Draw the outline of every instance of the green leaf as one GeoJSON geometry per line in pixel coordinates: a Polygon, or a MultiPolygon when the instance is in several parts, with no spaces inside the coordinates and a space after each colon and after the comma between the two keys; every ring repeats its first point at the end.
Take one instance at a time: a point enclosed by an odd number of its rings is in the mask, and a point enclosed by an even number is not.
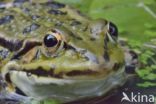
{"type": "Polygon", "coordinates": [[[139,87],[151,87],[156,86],[156,83],[148,82],[145,82],[137,84],[139,87]]]}
{"type": "MultiPolygon", "coordinates": [[[[149,7],[155,4],[156,4],[154,0],[144,0],[141,2],[140,0],[93,0],[92,4],[90,8],[90,12],[89,13],[91,17],[96,18],[105,18],[116,23],[118,25],[120,33],[121,33],[120,28],[126,30],[126,34],[122,34],[122,36],[126,37],[130,37],[128,38],[131,39],[142,42],[150,40],[151,38],[146,31],[147,31],[148,28],[145,26],[148,24],[152,24],[152,26],[156,27],[156,18],[148,11],[149,10],[156,15],[156,11],[155,13],[154,10],[156,10],[156,6],[152,6],[154,7],[152,8],[149,7]],[[144,5],[142,6],[138,6],[142,3],[144,5]],[[148,10],[146,9],[148,8],[148,10]]],[[[151,36],[151,33],[150,34],[151,36]]]]}

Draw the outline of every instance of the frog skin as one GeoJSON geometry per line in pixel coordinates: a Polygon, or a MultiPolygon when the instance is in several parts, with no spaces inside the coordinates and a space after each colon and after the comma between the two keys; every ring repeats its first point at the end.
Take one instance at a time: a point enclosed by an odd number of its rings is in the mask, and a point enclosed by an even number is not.
{"type": "Polygon", "coordinates": [[[5,0],[0,5],[0,64],[1,72],[3,79],[7,82],[7,86],[6,90],[9,92],[14,92],[20,94],[18,91],[22,92],[24,95],[35,98],[39,99],[52,98],[60,100],[63,102],[67,102],[83,98],[89,97],[100,96],[105,94],[112,89],[118,86],[123,84],[126,80],[126,76],[124,72],[124,54],[122,49],[118,43],[118,34],[117,27],[113,23],[103,19],[94,20],[90,18],[85,16],[75,9],[67,5],[56,2],[55,1],[38,3],[30,2],[27,0],[21,0],[23,1],[16,0],[13,2],[5,2],[5,0]]]}

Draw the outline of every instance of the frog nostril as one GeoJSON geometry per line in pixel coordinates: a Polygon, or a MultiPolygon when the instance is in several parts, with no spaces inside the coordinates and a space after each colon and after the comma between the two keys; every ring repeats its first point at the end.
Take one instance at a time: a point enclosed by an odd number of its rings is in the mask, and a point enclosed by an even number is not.
{"type": "Polygon", "coordinates": [[[113,37],[117,38],[118,36],[118,29],[116,25],[114,23],[110,22],[109,25],[109,34],[113,37]]]}

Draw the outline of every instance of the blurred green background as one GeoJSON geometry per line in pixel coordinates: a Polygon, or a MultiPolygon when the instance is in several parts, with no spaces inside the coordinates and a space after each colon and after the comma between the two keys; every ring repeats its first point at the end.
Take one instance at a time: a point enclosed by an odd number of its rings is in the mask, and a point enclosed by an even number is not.
{"type": "Polygon", "coordinates": [[[148,41],[152,38],[156,38],[156,0],[55,0],[57,1],[65,3],[73,6],[77,8],[81,11],[94,19],[99,18],[104,18],[113,22],[118,26],[120,34],[120,36],[128,38],[128,41],[133,42],[133,41],[137,41],[138,43],[148,41]]]}

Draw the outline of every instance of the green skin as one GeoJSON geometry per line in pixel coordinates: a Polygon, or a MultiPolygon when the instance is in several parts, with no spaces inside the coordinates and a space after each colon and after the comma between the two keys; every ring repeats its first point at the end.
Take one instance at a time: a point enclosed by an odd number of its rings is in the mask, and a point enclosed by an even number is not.
{"type": "MultiPolygon", "coordinates": [[[[47,13],[52,9],[46,5],[40,4],[33,5],[27,2],[20,5],[20,7],[11,6],[6,9],[0,11],[0,18],[4,18],[7,14],[14,17],[8,22],[0,24],[0,39],[2,40],[0,43],[1,50],[8,49],[9,53],[6,58],[0,59],[1,71],[2,75],[8,84],[8,88],[11,89],[15,87],[19,88],[23,91],[29,96],[35,96],[35,94],[31,94],[21,87],[23,83],[27,83],[27,81],[22,83],[16,83],[21,81],[18,81],[14,76],[14,72],[22,72],[25,74],[35,77],[39,77],[37,84],[42,84],[44,87],[47,86],[47,90],[49,90],[47,84],[43,84],[45,78],[50,84],[53,79],[62,81],[56,83],[59,85],[66,82],[66,79],[73,80],[103,79],[108,77],[114,73],[118,72],[124,65],[124,55],[122,50],[117,42],[117,38],[113,38],[108,32],[109,22],[103,19],[93,20],[80,14],[78,11],[68,6],[63,4],[63,7],[56,8],[54,9],[62,13],[61,14],[51,11],[54,13],[47,13]],[[51,49],[55,47],[45,47],[43,40],[47,32],[52,29],[59,32],[62,38],[60,48],[59,46],[55,52],[47,52],[48,49],[51,49]],[[37,24],[34,30],[30,30],[32,24],[37,24]],[[6,74],[7,76],[9,72],[9,82],[6,78],[6,74]],[[32,18],[32,16],[40,16],[38,17],[34,17],[35,19],[32,18]],[[33,47],[29,47],[30,44],[34,46],[33,47]]],[[[59,88],[56,90],[62,90],[59,88]]]]}

